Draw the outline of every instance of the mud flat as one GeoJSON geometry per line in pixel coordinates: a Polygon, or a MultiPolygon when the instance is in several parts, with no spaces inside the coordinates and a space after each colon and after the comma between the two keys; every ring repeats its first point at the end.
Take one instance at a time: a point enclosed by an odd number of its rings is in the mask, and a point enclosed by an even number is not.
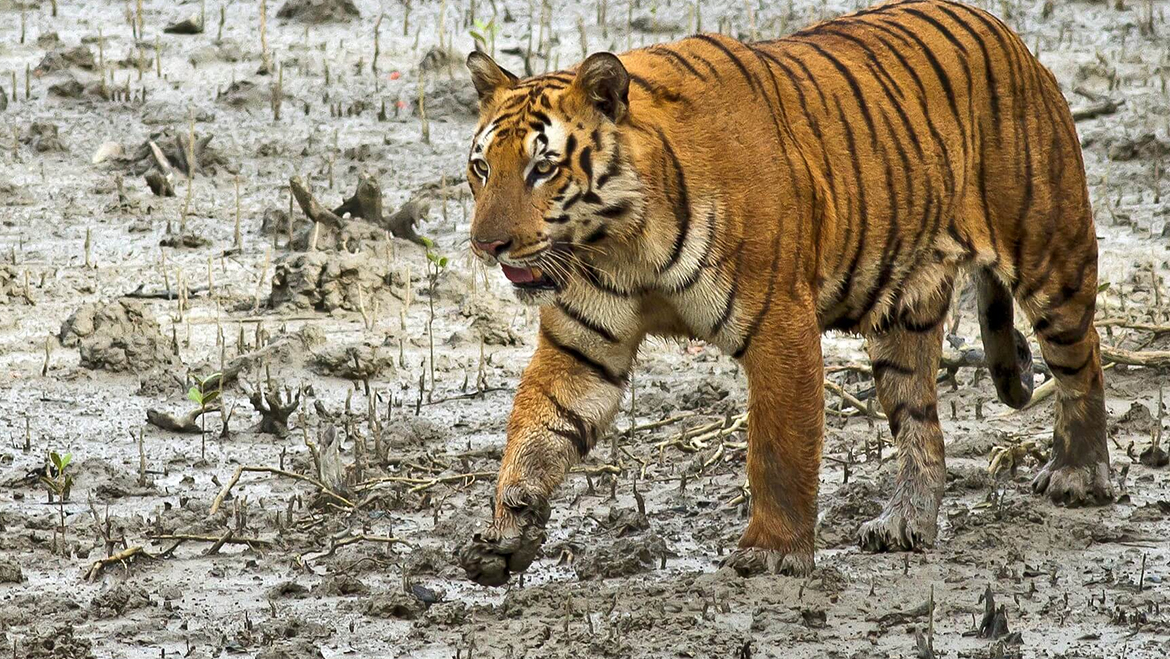
{"type": "MultiPolygon", "coordinates": [[[[0,456],[0,651],[20,657],[582,657],[1163,657],[1170,653],[1170,486],[1163,448],[1168,422],[1159,402],[1170,344],[1170,94],[1170,10],[1160,1],[980,3],[1005,18],[1054,72],[1078,118],[1101,244],[1099,325],[1106,345],[1111,454],[1121,500],[1107,508],[1065,509],[1031,496],[1028,483],[1050,439],[1051,405],[1015,412],[998,403],[986,374],[964,365],[940,389],[940,414],[948,445],[948,482],[938,547],[923,554],[869,555],[856,549],[855,533],[890,494],[894,461],[885,426],[829,391],[817,569],[809,578],[739,577],[717,567],[746,524],[742,376],[731,359],[700,343],[649,342],[614,430],[558,494],[543,556],[506,590],[484,590],[462,580],[451,551],[487,515],[512,393],[535,340],[535,314],[515,304],[502,277],[473,264],[465,246],[471,203],[463,177],[476,97],[459,62],[480,31],[510,70],[537,72],[579,60],[583,48],[616,50],[671,39],[698,28],[769,38],[854,8],[846,3],[643,2],[567,4],[505,1],[465,3],[324,0],[158,3],[84,1],[52,3],[0,2],[0,456]],[[69,498],[51,501],[40,478],[49,452],[71,455],[69,498]],[[307,216],[289,190],[293,178],[340,222],[307,216]],[[379,185],[381,208],[342,204],[372,180],[379,185]],[[404,226],[433,241],[432,260],[404,226]],[[203,406],[187,398],[203,382],[203,406]]],[[[823,351],[833,385],[865,400],[871,385],[860,339],[832,335],[823,351]]],[[[978,344],[978,325],[967,295],[950,323],[956,355],[978,344]]]]}

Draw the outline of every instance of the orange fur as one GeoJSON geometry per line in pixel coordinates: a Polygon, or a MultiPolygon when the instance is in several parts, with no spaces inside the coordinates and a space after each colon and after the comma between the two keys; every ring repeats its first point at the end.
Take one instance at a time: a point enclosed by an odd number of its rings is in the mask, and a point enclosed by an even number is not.
{"type": "Polygon", "coordinates": [[[468,58],[483,107],[467,173],[477,202],[471,237],[478,254],[535,280],[517,287],[521,298],[541,305],[541,340],[518,389],[500,476],[495,525],[507,535],[526,501],[547,497],[607,426],[619,404],[639,344],[647,334],[700,337],[742,360],[750,384],[748,469],[753,513],[734,564],[745,567],[764,558],[770,567],[797,573],[811,569],[823,416],[820,332],[836,328],[867,335],[880,398],[902,452],[897,491],[883,515],[862,529],[862,544],[879,550],[932,544],[945,474],[934,385],[942,321],[957,270],[972,269],[980,276],[984,336],[996,384],[1005,400],[1018,405],[1031,393],[1031,374],[1012,325],[1012,296],[1027,312],[1061,386],[1054,458],[1037,487],[1070,502],[1108,495],[1099,358],[1092,318],[1097,252],[1081,157],[1073,122],[1055,80],[1007,27],[986,12],[947,0],[904,0],[819,24],[778,40],[747,45],[722,35],[701,35],[620,55],[594,55],[576,69],[519,81],[482,54],[468,58]]]}

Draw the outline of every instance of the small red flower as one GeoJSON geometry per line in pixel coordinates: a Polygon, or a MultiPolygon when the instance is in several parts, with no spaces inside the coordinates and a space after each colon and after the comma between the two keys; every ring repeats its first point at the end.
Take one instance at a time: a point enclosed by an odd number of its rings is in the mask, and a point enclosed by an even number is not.
{"type": "Polygon", "coordinates": [[[396,71],[394,71],[389,74],[389,79],[392,80],[396,80],[400,78],[401,76],[400,72],[396,71]]]}

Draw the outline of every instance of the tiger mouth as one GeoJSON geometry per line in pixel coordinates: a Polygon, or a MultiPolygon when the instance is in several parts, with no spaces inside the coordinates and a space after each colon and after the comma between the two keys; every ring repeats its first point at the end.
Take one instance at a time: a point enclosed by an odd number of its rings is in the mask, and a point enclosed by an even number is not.
{"type": "Polygon", "coordinates": [[[555,283],[541,269],[534,267],[522,267],[518,268],[501,263],[501,268],[506,278],[517,288],[527,290],[555,290],[555,283]]]}

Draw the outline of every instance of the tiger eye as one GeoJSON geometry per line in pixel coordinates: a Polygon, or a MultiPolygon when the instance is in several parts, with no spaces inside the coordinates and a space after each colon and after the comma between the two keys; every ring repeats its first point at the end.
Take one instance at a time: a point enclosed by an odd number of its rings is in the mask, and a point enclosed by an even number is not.
{"type": "Polygon", "coordinates": [[[541,160],[536,163],[535,167],[535,171],[539,174],[543,176],[547,175],[553,172],[556,168],[555,164],[551,161],[547,160],[541,160]]]}
{"type": "Polygon", "coordinates": [[[473,171],[482,178],[486,179],[488,175],[488,167],[485,161],[481,160],[473,160],[472,165],[473,171]]]}

